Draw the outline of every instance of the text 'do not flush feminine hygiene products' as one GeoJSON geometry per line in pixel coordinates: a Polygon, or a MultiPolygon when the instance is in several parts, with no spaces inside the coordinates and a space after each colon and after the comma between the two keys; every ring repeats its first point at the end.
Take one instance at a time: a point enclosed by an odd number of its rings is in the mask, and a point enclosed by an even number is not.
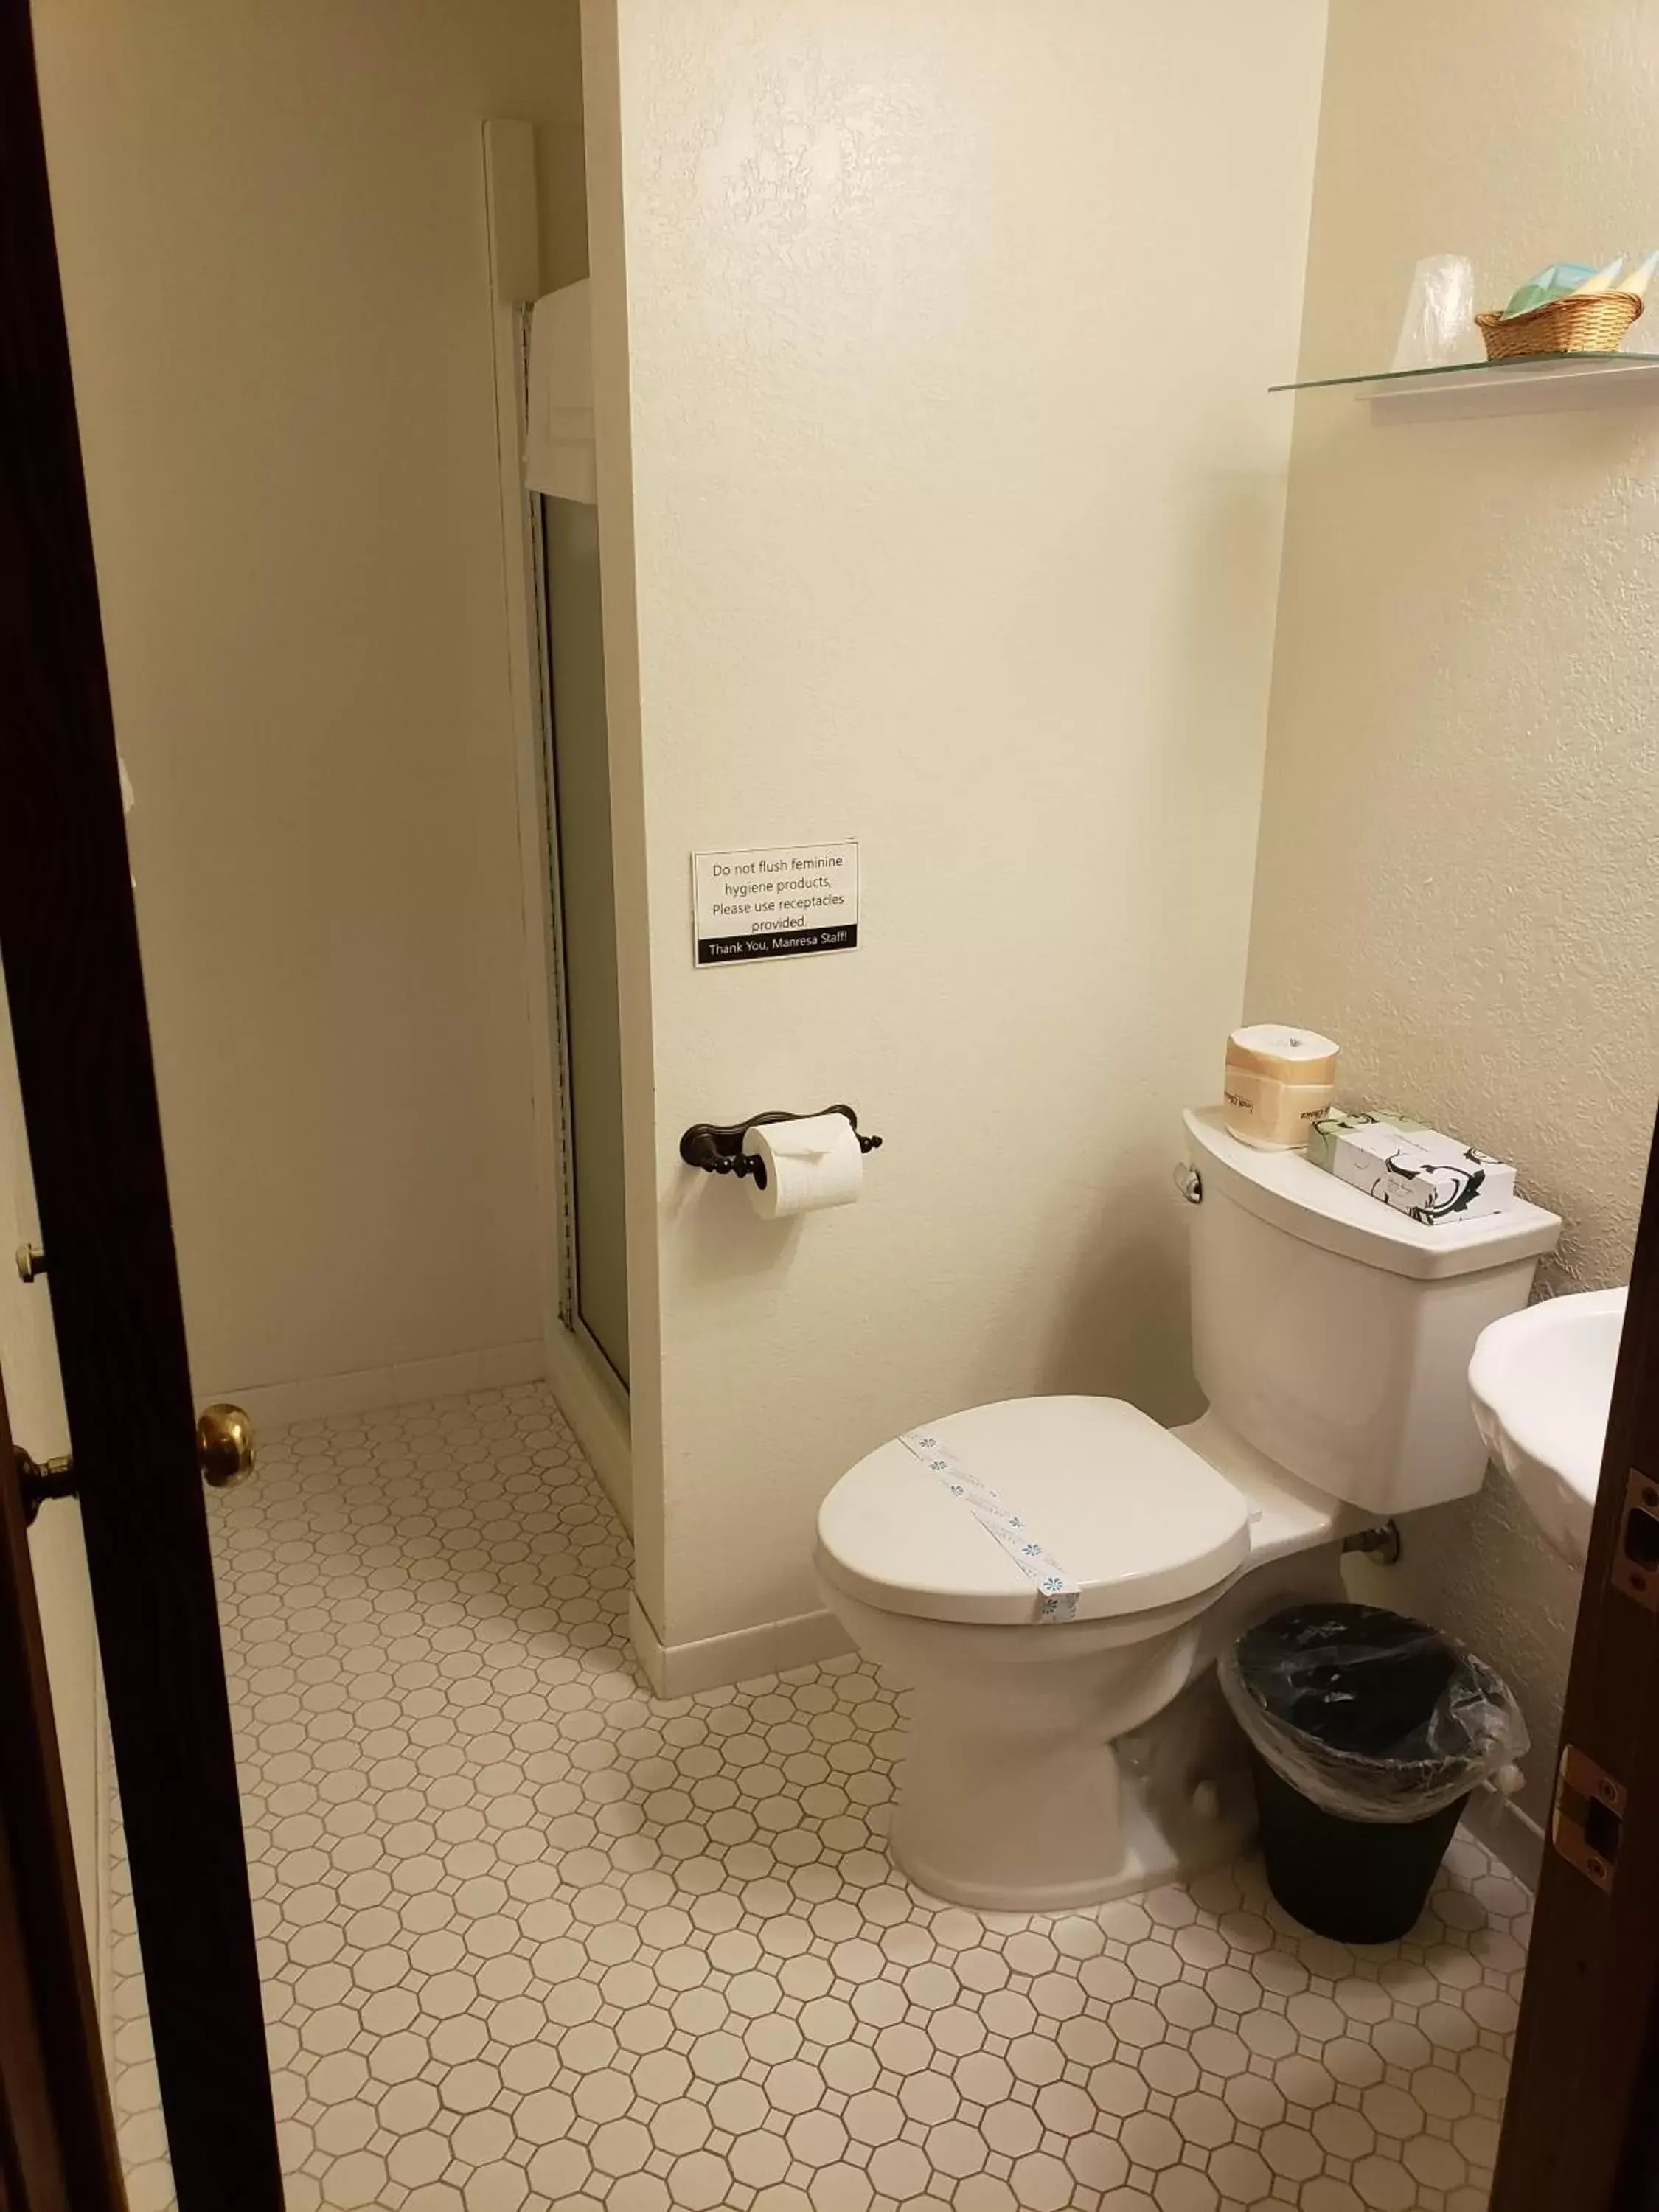
{"type": "Polygon", "coordinates": [[[1262,1149],[1292,1150],[1304,1146],[1312,1127],[1334,1105],[1339,1046],[1333,1041],[1313,1031],[1286,1025],[1258,1024],[1233,1030],[1226,1048],[1224,1089],[1224,1115],[1230,1131],[1244,1142],[1262,1149]]]}

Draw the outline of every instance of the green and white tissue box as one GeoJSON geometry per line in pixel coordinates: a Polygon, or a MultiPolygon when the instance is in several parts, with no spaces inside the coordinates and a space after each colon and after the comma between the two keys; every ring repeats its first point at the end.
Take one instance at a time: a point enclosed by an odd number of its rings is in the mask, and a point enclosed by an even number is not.
{"type": "Polygon", "coordinates": [[[1329,1131],[1334,1115],[1325,1117],[1317,1133],[1329,1152],[1329,1170],[1336,1177],[1419,1222],[1429,1224],[1469,1219],[1504,1211],[1516,1202],[1516,1170],[1513,1165],[1486,1156],[1438,1131],[1373,1118],[1360,1122],[1343,1115],[1349,1126],[1329,1131]]]}
{"type": "Polygon", "coordinates": [[[1306,1147],[1307,1157],[1316,1165],[1328,1172],[1336,1173],[1334,1154],[1337,1139],[1345,1133],[1375,1125],[1385,1126],[1398,1133],[1413,1133],[1423,1132],[1426,1125],[1393,1109],[1382,1108],[1367,1111],[1333,1109],[1313,1124],[1306,1147]]]}

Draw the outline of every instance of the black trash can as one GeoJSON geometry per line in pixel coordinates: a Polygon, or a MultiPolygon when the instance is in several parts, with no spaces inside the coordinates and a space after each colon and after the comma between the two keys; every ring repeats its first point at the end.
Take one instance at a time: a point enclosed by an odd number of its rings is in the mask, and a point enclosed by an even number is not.
{"type": "Polygon", "coordinates": [[[1420,1915],[1471,1789],[1487,1776],[1521,1756],[1528,1746],[1524,1724],[1506,1685],[1469,1650],[1422,1623],[1376,1607],[1324,1602],[1285,1608],[1249,1631],[1223,1656],[1221,1684],[1249,1742],[1267,1881],[1279,1905],[1313,1932],[1350,1943],[1378,1943],[1404,1936],[1420,1915]]]}

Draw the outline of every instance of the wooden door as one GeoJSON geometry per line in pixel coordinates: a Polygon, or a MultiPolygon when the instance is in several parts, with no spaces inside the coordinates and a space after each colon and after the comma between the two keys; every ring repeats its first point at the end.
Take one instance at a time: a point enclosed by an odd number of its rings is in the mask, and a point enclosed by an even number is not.
{"type": "Polygon", "coordinates": [[[83,481],[26,0],[0,0],[0,937],[102,1658],[143,1960],[180,2212],[265,2212],[282,2204],[253,1924],[83,481]]]}
{"type": "Polygon", "coordinates": [[[1644,1196],[1595,1522],[1577,1626],[1560,1750],[1565,1786],[1558,1791],[1556,1834],[1545,1858],[1492,2203],[1493,2212],[1629,2212],[1659,2205],[1659,1577],[1643,1571],[1645,1557],[1659,1564],[1659,1510],[1650,1517],[1632,1474],[1651,1474],[1659,1508],[1659,1138],[1656,1139],[1644,1196]]]}

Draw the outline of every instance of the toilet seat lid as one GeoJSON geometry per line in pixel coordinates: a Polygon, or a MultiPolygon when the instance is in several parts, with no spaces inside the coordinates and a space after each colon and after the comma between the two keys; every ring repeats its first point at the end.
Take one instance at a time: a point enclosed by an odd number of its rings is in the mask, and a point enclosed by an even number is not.
{"type": "MultiPolygon", "coordinates": [[[[975,1480],[993,1489],[1079,1588],[1076,1619],[1103,1619],[1175,1603],[1216,1587],[1244,1563],[1249,1550],[1249,1506],[1243,1495],[1190,1448],[1133,1406],[1111,1398],[1074,1396],[1017,1399],[967,1409],[927,1426],[975,1480]]],[[[992,1534],[902,1440],[882,1444],[840,1479],[823,1502],[818,1519],[819,1564],[834,1584],[879,1609],[926,1618],[967,1622],[1030,1622],[1034,1617],[1035,1585],[992,1534]]]]}

